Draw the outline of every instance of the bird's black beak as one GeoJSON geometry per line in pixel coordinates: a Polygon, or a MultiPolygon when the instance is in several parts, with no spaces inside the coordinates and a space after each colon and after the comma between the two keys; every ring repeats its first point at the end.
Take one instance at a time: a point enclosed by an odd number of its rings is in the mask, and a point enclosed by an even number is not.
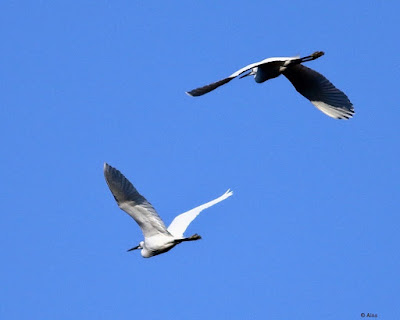
{"type": "Polygon", "coordinates": [[[245,77],[250,76],[252,73],[252,71],[248,72],[248,73],[243,75],[239,77],[241,79],[245,77]]]}
{"type": "Polygon", "coordinates": [[[139,244],[138,246],[132,248],[128,250],[127,251],[127,252],[135,250],[140,248],[139,244]]]}

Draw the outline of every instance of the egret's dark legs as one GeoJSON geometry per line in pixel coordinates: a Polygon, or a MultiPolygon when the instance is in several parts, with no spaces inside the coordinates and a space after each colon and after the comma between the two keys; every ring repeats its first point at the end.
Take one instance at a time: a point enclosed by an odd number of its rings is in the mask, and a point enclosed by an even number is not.
{"type": "Polygon", "coordinates": [[[317,51],[312,54],[308,56],[304,57],[298,59],[290,60],[285,64],[285,67],[287,67],[291,65],[294,65],[314,60],[324,55],[324,52],[320,51],[317,51]]]}
{"type": "Polygon", "coordinates": [[[297,61],[299,60],[298,64],[299,63],[301,63],[311,61],[316,59],[324,55],[324,52],[322,51],[317,51],[312,54],[308,56],[300,58],[300,59],[294,61],[298,62],[297,61]]]}
{"type": "Polygon", "coordinates": [[[178,244],[185,241],[191,241],[200,240],[201,238],[201,236],[197,234],[195,234],[187,238],[180,239],[176,239],[175,242],[177,244],[178,244]]]}

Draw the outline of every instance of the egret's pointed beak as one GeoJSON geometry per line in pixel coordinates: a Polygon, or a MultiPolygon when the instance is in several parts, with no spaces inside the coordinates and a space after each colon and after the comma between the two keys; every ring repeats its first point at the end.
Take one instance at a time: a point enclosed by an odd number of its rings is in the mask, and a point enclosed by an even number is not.
{"type": "Polygon", "coordinates": [[[127,252],[135,250],[140,248],[140,245],[137,246],[132,248],[128,250],[127,251],[127,252]]]}
{"type": "Polygon", "coordinates": [[[252,75],[252,71],[248,72],[248,73],[243,75],[239,77],[241,79],[248,76],[252,75]]]}

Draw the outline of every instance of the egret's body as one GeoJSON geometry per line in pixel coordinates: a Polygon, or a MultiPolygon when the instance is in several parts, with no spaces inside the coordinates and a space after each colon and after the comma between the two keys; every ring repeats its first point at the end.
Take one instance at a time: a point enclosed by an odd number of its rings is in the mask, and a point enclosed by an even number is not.
{"type": "Polygon", "coordinates": [[[195,234],[190,237],[185,238],[183,235],[188,226],[197,216],[201,211],[231,196],[233,193],[229,190],[221,196],[213,200],[177,216],[167,228],[153,207],[135,188],[124,176],[121,172],[105,163],[104,166],[104,173],[106,181],[119,207],[133,218],[138,224],[141,229],[144,236],[144,241],[141,241],[138,246],[128,250],[129,251],[137,249],[141,249],[141,254],[145,259],[168,251],[178,244],[185,241],[192,241],[202,239],[199,235],[195,234]]]}
{"type": "Polygon", "coordinates": [[[290,81],[297,91],[310,101],[315,106],[324,113],[332,118],[341,119],[348,119],[352,117],[354,113],[353,105],[345,94],[334,86],[329,80],[319,73],[302,65],[301,63],[317,59],[323,55],[323,52],[316,52],[311,55],[303,58],[297,57],[284,57],[268,58],[256,63],[251,64],[238,70],[226,78],[202,87],[197,88],[186,93],[191,96],[199,96],[209,92],[227,83],[240,75],[242,75],[241,78],[252,75],[258,84],[277,77],[282,74],[290,81]],[[251,70],[247,74],[241,74],[251,70]]]}

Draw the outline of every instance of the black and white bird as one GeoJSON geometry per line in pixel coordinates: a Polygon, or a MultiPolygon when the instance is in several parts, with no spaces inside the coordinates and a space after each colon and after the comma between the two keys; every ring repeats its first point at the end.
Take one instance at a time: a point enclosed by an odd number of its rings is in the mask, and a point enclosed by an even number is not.
{"type": "Polygon", "coordinates": [[[323,56],[325,52],[319,51],[305,57],[278,57],[268,58],[256,63],[245,66],[224,79],[218,81],[196,89],[186,92],[189,96],[200,96],[213,90],[229,82],[233,79],[239,76],[243,78],[247,76],[254,75],[255,82],[261,83],[273,78],[275,78],[282,74],[290,81],[297,91],[311,102],[316,107],[324,113],[329,116],[336,119],[348,119],[352,117],[354,113],[354,108],[347,95],[337,88],[327,79],[319,73],[301,64],[313,60],[323,56]],[[250,71],[243,75],[246,71],[250,71]]]}
{"type": "Polygon", "coordinates": [[[104,173],[106,181],[120,209],[129,214],[137,223],[141,229],[144,237],[144,241],[142,241],[136,246],[127,251],[141,249],[141,254],[145,259],[168,251],[181,242],[198,240],[202,238],[197,233],[187,238],[183,235],[190,223],[199,215],[201,211],[214,205],[226,199],[234,193],[229,190],[221,196],[213,200],[177,216],[173,220],[169,227],[166,227],[154,208],[135,188],[125,177],[120,171],[105,163],[104,166],[104,173]]]}

